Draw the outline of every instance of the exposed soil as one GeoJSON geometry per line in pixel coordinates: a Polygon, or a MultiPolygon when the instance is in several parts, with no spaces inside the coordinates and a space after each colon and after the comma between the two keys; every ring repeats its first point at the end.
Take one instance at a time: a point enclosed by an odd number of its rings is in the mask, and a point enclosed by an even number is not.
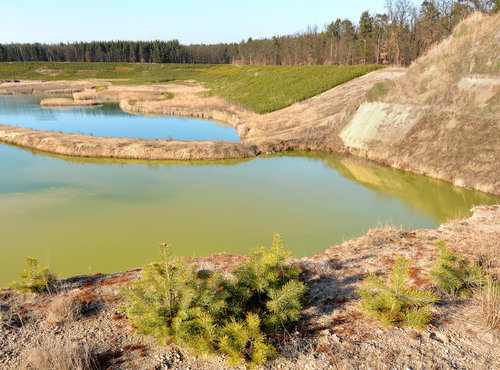
{"type": "MultiPolygon", "coordinates": [[[[387,277],[395,257],[400,254],[412,258],[413,265],[409,274],[413,285],[432,288],[433,284],[426,274],[436,259],[436,241],[445,240],[453,251],[460,252],[476,262],[488,255],[497,259],[500,252],[500,206],[476,207],[471,218],[448,223],[435,230],[403,230],[389,227],[371,230],[364,236],[327,249],[324,253],[296,261],[303,270],[302,278],[310,288],[299,324],[288,328],[286,334],[276,340],[281,355],[266,366],[270,368],[307,368],[312,369],[335,368],[387,368],[394,369],[453,368],[492,369],[500,367],[500,333],[488,330],[481,320],[481,310],[477,299],[441,295],[441,301],[432,309],[435,317],[429,328],[421,331],[405,328],[388,328],[363,315],[359,307],[360,302],[355,292],[362,278],[370,272],[387,277]]],[[[228,367],[222,357],[196,358],[172,344],[164,346],[157,345],[151,338],[136,336],[119,308],[123,302],[115,288],[140,277],[140,269],[107,275],[98,274],[75,277],[59,281],[59,290],[55,294],[36,295],[24,295],[10,289],[0,289],[0,368],[21,368],[36,361],[37,348],[54,352],[42,338],[49,338],[52,346],[58,341],[86,349],[96,357],[100,368],[126,369],[133,368],[219,369],[228,367]],[[78,316],[61,315],[60,302],[78,307],[78,316]]],[[[247,257],[221,254],[193,259],[202,269],[225,271],[247,257]]]]}

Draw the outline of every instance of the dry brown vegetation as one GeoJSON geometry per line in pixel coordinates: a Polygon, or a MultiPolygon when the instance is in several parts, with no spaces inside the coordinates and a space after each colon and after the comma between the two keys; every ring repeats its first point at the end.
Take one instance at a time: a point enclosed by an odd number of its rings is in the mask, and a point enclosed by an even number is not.
{"type": "Polygon", "coordinates": [[[47,325],[52,326],[56,326],[61,325],[67,322],[72,322],[78,319],[81,315],[82,305],[70,296],[66,294],[61,293],[53,299],[48,307],[48,311],[46,317],[46,321],[47,325]]]}
{"type": "Polygon", "coordinates": [[[92,353],[87,342],[83,341],[75,342],[65,335],[52,334],[36,339],[34,348],[31,348],[23,354],[21,368],[34,369],[69,370],[70,369],[81,370],[98,369],[98,364],[96,359],[92,353]]]}
{"type": "Polygon", "coordinates": [[[67,98],[51,98],[47,99],[43,99],[40,103],[41,106],[50,107],[61,107],[84,106],[94,106],[102,104],[100,101],[93,101],[89,100],[81,101],[75,101],[71,99],[67,98]]]}
{"type": "Polygon", "coordinates": [[[492,278],[488,278],[484,289],[479,290],[479,299],[482,313],[482,317],[486,325],[493,330],[497,331],[500,330],[500,284],[499,280],[494,281],[492,278]]]}

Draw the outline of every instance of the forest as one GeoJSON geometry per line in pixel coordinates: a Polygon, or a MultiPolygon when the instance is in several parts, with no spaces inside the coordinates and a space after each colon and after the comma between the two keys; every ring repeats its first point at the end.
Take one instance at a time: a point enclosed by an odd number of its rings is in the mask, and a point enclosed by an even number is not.
{"type": "Polygon", "coordinates": [[[427,50],[429,46],[450,35],[454,26],[474,10],[489,14],[497,12],[500,7],[500,0],[424,0],[420,6],[416,6],[411,0],[386,0],[386,12],[382,14],[371,14],[367,11],[363,12],[357,24],[347,19],[338,18],[320,29],[316,26],[310,26],[304,31],[292,35],[276,36],[269,38],[243,40],[239,43],[200,44],[182,45],[178,40],[162,41],[98,41],[51,44],[29,43],[0,44],[0,62],[26,62],[37,61],[60,62],[108,62],[163,63],[262,65],[354,65],[361,64],[408,65],[427,50]]]}

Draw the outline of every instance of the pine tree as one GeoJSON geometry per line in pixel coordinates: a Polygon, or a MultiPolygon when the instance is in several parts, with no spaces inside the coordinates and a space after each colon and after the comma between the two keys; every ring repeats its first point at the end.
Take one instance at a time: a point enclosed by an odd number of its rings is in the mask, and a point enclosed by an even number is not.
{"type": "Polygon", "coordinates": [[[389,285],[382,279],[373,274],[371,274],[364,279],[362,288],[357,291],[362,300],[363,308],[370,314],[377,318],[383,324],[389,326],[393,326],[398,324],[405,325],[420,329],[426,326],[432,320],[432,315],[430,310],[431,304],[438,301],[437,296],[431,291],[422,291],[414,287],[408,287],[408,276],[411,260],[398,256],[392,268],[391,281],[389,285]]]}
{"type": "Polygon", "coordinates": [[[22,279],[19,283],[15,281],[10,284],[13,289],[19,290],[25,293],[38,293],[51,292],[56,281],[56,275],[51,272],[49,268],[45,266],[39,267],[37,259],[27,255],[26,260],[27,268],[21,271],[20,275],[22,279]]]}
{"type": "Polygon", "coordinates": [[[441,289],[451,294],[458,295],[464,294],[470,295],[472,289],[480,287],[486,283],[486,273],[482,267],[472,264],[461,255],[452,253],[444,241],[440,241],[436,243],[439,253],[434,269],[429,272],[431,276],[441,289]]]}
{"type": "Polygon", "coordinates": [[[121,293],[128,302],[123,308],[129,320],[137,329],[139,333],[155,336],[161,343],[171,339],[179,345],[187,347],[200,354],[223,353],[234,364],[245,362],[251,365],[263,364],[276,353],[269,341],[269,335],[280,331],[283,326],[298,320],[306,287],[298,280],[301,269],[290,264],[291,253],[285,251],[282,237],[275,235],[271,250],[264,247],[259,248],[253,252],[249,261],[242,264],[227,276],[216,273],[211,274],[199,272],[195,265],[188,264],[183,260],[174,261],[170,245],[165,243],[161,247],[162,262],[150,264],[144,268],[142,279],[133,283],[130,288],[121,287],[121,293]]]}

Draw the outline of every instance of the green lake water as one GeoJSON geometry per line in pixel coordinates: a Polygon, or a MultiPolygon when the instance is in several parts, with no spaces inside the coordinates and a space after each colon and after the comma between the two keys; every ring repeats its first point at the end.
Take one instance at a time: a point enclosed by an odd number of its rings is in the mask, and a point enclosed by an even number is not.
{"type": "Polygon", "coordinates": [[[469,216],[468,210],[474,205],[499,203],[500,199],[455,187],[445,182],[380,166],[355,158],[323,153],[289,153],[246,160],[232,160],[217,162],[157,162],[84,159],[47,155],[0,143],[0,287],[17,278],[27,255],[34,255],[62,276],[100,272],[105,273],[134,268],[157,259],[158,243],[172,241],[176,255],[198,256],[221,252],[245,253],[252,247],[271,244],[273,233],[284,234],[286,245],[298,257],[311,255],[350,238],[361,235],[371,228],[388,222],[398,226],[417,228],[433,228],[450,218],[469,216]]]}

